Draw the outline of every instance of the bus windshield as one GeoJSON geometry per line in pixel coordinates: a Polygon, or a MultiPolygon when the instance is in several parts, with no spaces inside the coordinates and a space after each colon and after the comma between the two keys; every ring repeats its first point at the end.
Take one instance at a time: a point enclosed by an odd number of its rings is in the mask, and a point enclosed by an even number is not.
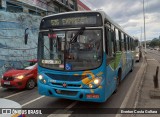
{"type": "Polygon", "coordinates": [[[65,70],[69,71],[76,70],[85,70],[92,69],[96,68],[100,66],[102,61],[102,30],[100,29],[89,29],[81,28],[83,29],[64,31],[50,31],[40,32],[39,35],[38,55],[39,59],[39,65],[46,68],[58,70],[65,70]]]}

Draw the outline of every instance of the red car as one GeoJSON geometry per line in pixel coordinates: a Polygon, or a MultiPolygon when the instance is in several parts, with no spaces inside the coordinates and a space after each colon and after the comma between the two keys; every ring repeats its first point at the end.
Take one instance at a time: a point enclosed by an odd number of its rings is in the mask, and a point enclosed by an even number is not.
{"type": "Polygon", "coordinates": [[[20,64],[15,67],[14,68],[7,71],[2,75],[1,84],[2,87],[5,88],[11,88],[24,89],[24,88],[28,89],[32,89],[36,86],[37,80],[37,60],[34,59],[32,60],[21,62],[21,66],[20,64]]]}

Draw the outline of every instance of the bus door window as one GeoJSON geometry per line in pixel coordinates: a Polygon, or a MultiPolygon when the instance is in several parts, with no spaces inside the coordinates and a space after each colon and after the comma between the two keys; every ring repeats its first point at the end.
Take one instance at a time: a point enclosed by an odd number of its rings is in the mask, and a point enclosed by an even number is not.
{"type": "Polygon", "coordinates": [[[114,32],[107,28],[106,28],[105,32],[106,30],[105,34],[106,32],[106,37],[105,42],[106,40],[105,44],[106,42],[106,48],[107,60],[107,64],[108,64],[113,61],[115,57],[114,56],[114,32]]]}

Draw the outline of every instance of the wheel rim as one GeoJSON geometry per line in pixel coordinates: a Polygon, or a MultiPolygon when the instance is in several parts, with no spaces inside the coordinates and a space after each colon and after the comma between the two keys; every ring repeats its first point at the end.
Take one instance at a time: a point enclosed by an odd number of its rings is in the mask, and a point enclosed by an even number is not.
{"type": "Polygon", "coordinates": [[[36,83],[32,80],[31,79],[28,83],[28,87],[30,88],[34,88],[35,84],[36,83]]]}

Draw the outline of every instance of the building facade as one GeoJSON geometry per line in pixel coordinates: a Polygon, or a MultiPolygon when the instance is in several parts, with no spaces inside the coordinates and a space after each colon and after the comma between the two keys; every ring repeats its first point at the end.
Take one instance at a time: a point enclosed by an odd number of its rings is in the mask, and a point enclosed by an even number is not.
{"type": "Polygon", "coordinates": [[[56,13],[63,12],[78,10],[88,10],[88,8],[82,3],[76,0],[0,0],[0,75],[13,66],[12,62],[13,63],[17,61],[22,61],[26,60],[35,59],[37,56],[37,44],[38,38],[39,26],[42,16],[43,16],[56,13]],[[28,33],[28,41],[29,42],[25,43],[25,34],[26,30],[28,33]],[[8,67],[5,66],[10,66],[8,67]]]}
{"type": "Polygon", "coordinates": [[[77,0],[0,0],[0,8],[5,10],[9,12],[13,12],[15,13],[19,12],[23,12],[35,15],[42,15],[42,16],[56,13],[63,12],[72,11],[76,11],[78,9],[77,6],[77,0]]]}
{"type": "Polygon", "coordinates": [[[77,0],[78,11],[86,11],[91,10],[89,7],[79,0],[77,0]]]}

